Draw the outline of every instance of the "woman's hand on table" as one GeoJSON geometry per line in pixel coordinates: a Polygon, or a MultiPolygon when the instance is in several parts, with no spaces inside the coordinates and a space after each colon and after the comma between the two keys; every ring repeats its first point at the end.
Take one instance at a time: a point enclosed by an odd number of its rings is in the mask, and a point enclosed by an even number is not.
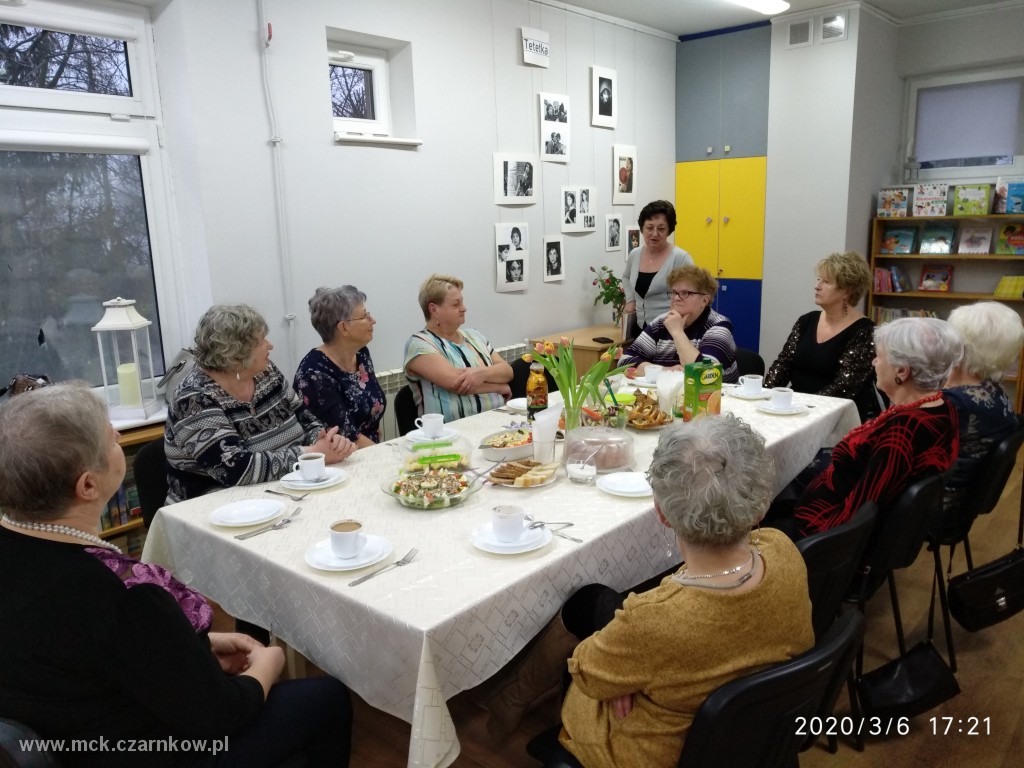
{"type": "Polygon", "coordinates": [[[315,443],[308,447],[302,452],[322,452],[325,456],[325,463],[332,464],[341,462],[354,453],[358,446],[339,433],[337,426],[322,430],[315,443]]]}

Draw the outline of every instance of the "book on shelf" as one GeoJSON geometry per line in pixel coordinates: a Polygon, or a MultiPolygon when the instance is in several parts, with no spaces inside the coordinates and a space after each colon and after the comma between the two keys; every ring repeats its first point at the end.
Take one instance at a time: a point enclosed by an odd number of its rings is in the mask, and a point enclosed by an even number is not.
{"type": "Polygon", "coordinates": [[[1024,212],[1024,176],[1001,176],[997,178],[994,193],[993,212],[999,214],[1024,212]],[[1012,194],[1016,199],[1007,204],[1012,194]],[[1014,209],[1018,204],[1022,207],[1014,209]]]}
{"type": "Polygon", "coordinates": [[[879,190],[876,211],[878,218],[902,218],[908,216],[908,210],[913,188],[912,186],[896,186],[894,187],[886,187],[879,190]]]}
{"type": "Polygon", "coordinates": [[[903,269],[897,265],[889,266],[889,271],[891,278],[891,284],[893,292],[904,292],[912,290],[912,285],[903,269]]]}
{"type": "Polygon", "coordinates": [[[907,317],[937,317],[934,311],[919,309],[897,308],[873,306],[870,319],[878,326],[896,319],[907,317]]]}
{"type": "Polygon", "coordinates": [[[932,183],[930,184],[918,184],[914,187],[912,208],[914,216],[947,216],[947,200],[950,186],[946,183],[932,183]]]}
{"type": "Polygon", "coordinates": [[[991,192],[992,186],[988,184],[960,184],[954,186],[952,215],[956,216],[977,215],[987,215],[991,209],[991,192]]]}
{"type": "Polygon", "coordinates": [[[1005,224],[1000,227],[996,244],[995,253],[1005,255],[1024,255],[1024,223],[1018,224],[1005,224]]]}
{"type": "Polygon", "coordinates": [[[921,238],[921,242],[919,248],[919,253],[936,254],[949,254],[955,237],[955,226],[949,225],[933,225],[925,228],[921,238]]]}
{"type": "Polygon", "coordinates": [[[960,254],[989,254],[991,250],[992,232],[992,228],[986,227],[962,227],[960,234],[960,238],[957,252],[960,254]]]}
{"type": "Polygon", "coordinates": [[[1000,280],[993,295],[994,298],[1024,298],[1024,276],[1003,276],[1000,280]]]}
{"type": "Polygon", "coordinates": [[[913,253],[916,239],[917,230],[912,227],[895,227],[891,226],[886,228],[880,246],[880,253],[885,254],[906,254],[913,253]]]}
{"type": "Polygon", "coordinates": [[[922,267],[918,290],[923,291],[948,292],[951,288],[951,281],[953,269],[952,265],[929,265],[927,264],[922,267]]]}
{"type": "Polygon", "coordinates": [[[873,290],[877,293],[888,293],[893,291],[892,276],[889,270],[883,267],[877,267],[874,269],[873,282],[873,290]]]}

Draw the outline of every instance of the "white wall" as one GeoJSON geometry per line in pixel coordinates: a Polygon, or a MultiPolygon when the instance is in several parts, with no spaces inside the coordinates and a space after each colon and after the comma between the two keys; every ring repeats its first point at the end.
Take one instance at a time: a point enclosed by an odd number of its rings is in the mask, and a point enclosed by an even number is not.
{"type": "Polygon", "coordinates": [[[1016,7],[963,15],[943,20],[906,26],[899,29],[898,46],[898,72],[902,77],[968,69],[1014,61],[1020,62],[1024,56],[1024,8],[1016,7]]]}
{"type": "MultiPolygon", "coordinates": [[[[289,374],[301,356],[319,341],[308,322],[306,301],[317,285],[355,284],[368,295],[367,305],[378,321],[371,349],[378,369],[399,367],[405,338],[423,324],[415,298],[420,282],[432,271],[452,272],[466,281],[467,324],[481,329],[497,345],[611,318],[609,309],[594,310],[590,265],[622,265],[622,255],[603,252],[603,214],[616,212],[633,221],[644,202],[673,194],[675,42],[670,39],[527,0],[448,0],[426,3],[409,0],[265,0],[265,13],[275,32],[266,56],[272,101],[278,121],[286,238],[280,247],[275,208],[274,150],[261,77],[262,46],[257,0],[169,0],[153,14],[166,136],[175,182],[181,246],[191,259],[188,276],[205,302],[250,302],[268,317],[277,363],[289,374]],[[334,144],[326,72],[327,26],[411,41],[419,149],[334,144]],[[572,113],[570,164],[540,164],[534,180],[542,202],[525,208],[493,205],[492,152],[538,152],[537,95],[541,91],[569,94],[572,113]],[[598,232],[565,236],[566,282],[542,283],[541,239],[560,228],[559,186],[569,183],[593,183],[598,191],[598,232]],[[531,275],[527,292],[494,293],[494,222],[529,223],[531,275]],[[618,70],[618,129],[600,129],[589,126],[591,64],[618,70]],[[638,145],[637,206],[610,206],[612,143],[638,145]],[[552,61],[548,70],[521,65],[520,26],[543,28],[550,33],[552,61]],[[284,318],[296,314],[293,331],[284,318]]],[[[188,307],[195,320],[206,306],[188,307]]]]}

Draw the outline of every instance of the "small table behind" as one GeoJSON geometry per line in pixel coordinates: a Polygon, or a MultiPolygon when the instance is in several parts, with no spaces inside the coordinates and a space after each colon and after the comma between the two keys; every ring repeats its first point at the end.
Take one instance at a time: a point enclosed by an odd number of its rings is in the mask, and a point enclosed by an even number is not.
{"type": "Polygon", "coordinates": [[[573,341],[574,357],[578,373],[582,376],[594,363],[598,362],[601,355],[613,346],[621,344],[622,336],[619,327],[610,325],[601,325],[554,333],[529,339],[531,347],[537,343],[551,342],[557,345],[560,339],[564,336],[573,341]],[[599,342],[594,340],[601,337],[611,339],[611,342],[599,342]]]}

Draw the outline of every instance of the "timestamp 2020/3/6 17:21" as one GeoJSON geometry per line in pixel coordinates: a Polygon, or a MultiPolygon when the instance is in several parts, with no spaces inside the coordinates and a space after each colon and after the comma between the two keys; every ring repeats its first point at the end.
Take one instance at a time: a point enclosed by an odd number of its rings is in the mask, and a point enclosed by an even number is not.
{"type": "Polygon", "coordinates": [[[932,735],[943,736],[950,735],[985,736],[991,735],[991,717],[981,717],[973,716],[962,718],[947,716],[932,716],[929,720],[932,735]]]}

